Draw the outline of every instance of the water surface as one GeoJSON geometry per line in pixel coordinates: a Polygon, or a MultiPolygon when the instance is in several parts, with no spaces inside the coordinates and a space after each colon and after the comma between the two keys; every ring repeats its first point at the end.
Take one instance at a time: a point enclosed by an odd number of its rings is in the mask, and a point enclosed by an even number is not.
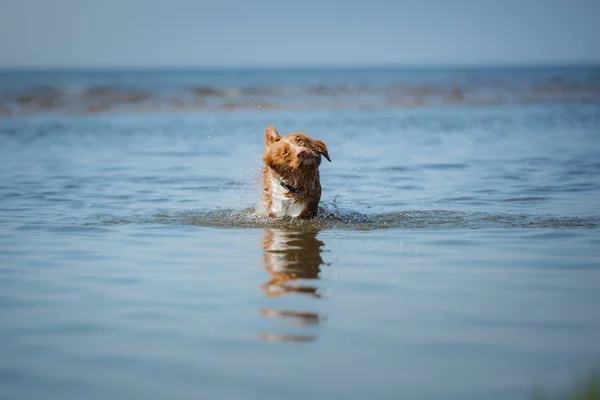
{"type": "Polygon", "coordinates": [[[11,110],[0,121],[0,396],[11,399],[122,398],[318,398],[529,399],[535,386],[557,391],[600,364],[600,233],[600,166],[599,157],[600,107],[595,92],[598,69],[577,69],[466,71],[254,71],[225,74],[168,72],[144,73],[2,73],[4,107],[11,110]],[[264,220],[252,211],[258,202],[263,129],[271,122],[282,132],[301,130],[327,142],[333,163],[322,164],[323,202],[316,221],[264,220]],[[106,93],[148,90],[153,98],[124,105],[122,98],[102,98],[111,106],[90,112],[84,94],[102,85],[106,93]],[[192,86],[213,88],[214,105],[172,109],[166,99],[188,93],[192,86]],[[389,104],[390,93],[406,86],[427,88],[420,104],[389,104]],[[72,91],[47,107],[35,97],[67,87],[72,91]],[[218,108],[232,88],[239,88],[240,107],[218,108]],[[427,97],[458,87],[467,94],[449,101],[427,97]],[[254,98],[273,101],[277,108],[249,107],[254,98]],[[342,88],[364,88],[361,95],[341,95],[342,88]],[[546,97],[528,97],[548,87],[556,90],[546,97]],[[336,107],[325,105],[333,95],[344,98],[336,107]],[[145,107],[147,101],[157,102],[160,113],[145,107]],[[502,102],[478,101],[502,95],[502,102]],[[296,88],[274,93],[278,87],[296,88]]]}

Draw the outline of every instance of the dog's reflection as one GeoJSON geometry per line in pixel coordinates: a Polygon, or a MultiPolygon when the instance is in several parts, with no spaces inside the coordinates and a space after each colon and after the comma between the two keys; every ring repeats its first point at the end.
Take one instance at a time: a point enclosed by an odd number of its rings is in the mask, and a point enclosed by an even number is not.
{"type": "Polygon", "coordinates": [[[267,228],[263,243],[265,266],[271,277],[270,281],[263,285],[266,297],[276,297],[291,293],[300,293],[318,297],[317,288],[311,286],[294,284],[292,282],[297,280],[318,279],[320,271],[320,267],[323,262],[321,255],[323,242],[316,238],[316,232],[305,232],[290,230],[267,228]]]}
{"type": "MultiPolygon", "coordinates": [[[[314,280],[319,278],[323,261],[321,254],[324,243],[317,238],[317,231],[302,231],[290,229],[284,229],[266,228],[263,243],[265,267],[271,278],[262,287],[267,298],[276,298],[290,294],[299,294],[317,298],[321,297],[318,288],[310,284],[306,280],[314,280]]],[[[324,317],[315,312],[307,311],[284,310],[273,308],[262,308],[260,311],[263,316],[284,318],[296,325],[316,325],[323,321],[324,317]]],[[[269,341],[308,341],[316,339],[313,335],[303,335],[263,333],[261,339],[269,341]]]]}

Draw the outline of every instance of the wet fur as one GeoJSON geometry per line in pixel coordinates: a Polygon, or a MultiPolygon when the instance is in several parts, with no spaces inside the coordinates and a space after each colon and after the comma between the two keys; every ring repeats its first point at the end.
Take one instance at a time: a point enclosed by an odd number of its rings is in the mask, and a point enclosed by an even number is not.
{"type": "Polygon", "coordinates": [[[302,132],[291,133],[281,137],[271,124],[265,131],[265,148],[263,159],[265,166],[263,172],[263,205],[268,215],[272,217],[283,217],[287,216],[305,219],[313,218],[317,215],[321,192],[319,169],[322,156],[331,162],[324,141],[311,138],[302,132]],[[281,185],[281,181],[292,187],[301,189],[294,193],[281,185]]]}

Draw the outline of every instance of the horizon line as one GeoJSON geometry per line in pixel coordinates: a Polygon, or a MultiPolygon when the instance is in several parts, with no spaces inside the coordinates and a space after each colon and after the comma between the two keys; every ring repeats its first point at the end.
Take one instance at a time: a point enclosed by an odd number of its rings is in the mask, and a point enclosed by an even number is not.
{"type": "Polygon", "coordinates": [[[162,65],[61,65],[33,66],[29,65],[17,66],[0,66],[0,72],[66,72],[89,71],[107,72],[114,71],[145,71],[149,72],[168,71],[209,71],[270,70],[381,70],[389,69],[404,70],[466,69],[485,69],[508,68],[520,69],[569,68],[593,68],[600,67],[600,61],[579,61],[577,62],[515,62],[462,64],[456,63],[421,63],[402,63],[344,64],[336,64],[314,65],[310,64],[294,65],[287,65],[283,64],[277,65],[233,65],[195,66],[176,65],[170,66],[162,65]]]}

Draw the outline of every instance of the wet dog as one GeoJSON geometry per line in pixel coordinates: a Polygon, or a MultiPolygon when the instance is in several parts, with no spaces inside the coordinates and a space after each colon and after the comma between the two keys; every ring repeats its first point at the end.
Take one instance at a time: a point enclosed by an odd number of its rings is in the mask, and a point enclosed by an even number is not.
{"type": "Polygon", "coordinates": [[[269,125],[265,132],[265,148],[263,159],[265,166],[263,172],[263,183],[264,187],[263,204],[267,214],[272,217],[282,217],[286,216],[303,219],[310,219],[317,215],[321,192],[319,169],[322,156],[331,161],[325,143],[320,140],[314,139],[301,132],[291,133],[281,137],[273,126],[269,125]]]}

